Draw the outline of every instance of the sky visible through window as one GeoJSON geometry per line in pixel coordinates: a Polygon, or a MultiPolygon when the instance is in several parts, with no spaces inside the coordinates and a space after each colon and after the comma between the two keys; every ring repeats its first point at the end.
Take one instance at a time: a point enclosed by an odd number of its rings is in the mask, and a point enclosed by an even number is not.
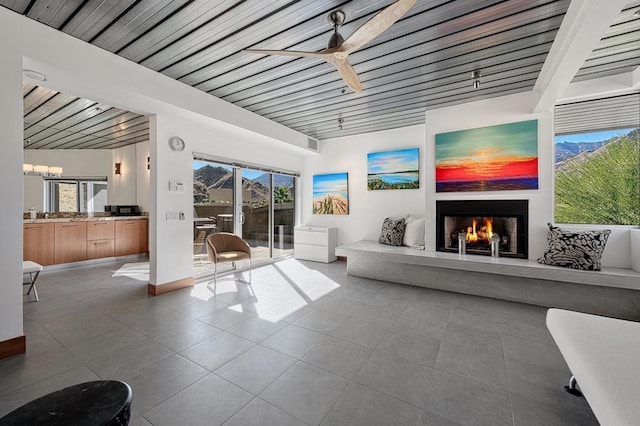
{"type": "Polygon", "coordinates": [[[586,133],[581,133],[569,135],[559,135],[555,137],[555,144],[565,142],[571,143],[584,142],[596,142],[608,140],[613,137],[623,135],[628,133],[634,129],[632,127],[627,129],[621,129],[605,131],[586,133]]]}

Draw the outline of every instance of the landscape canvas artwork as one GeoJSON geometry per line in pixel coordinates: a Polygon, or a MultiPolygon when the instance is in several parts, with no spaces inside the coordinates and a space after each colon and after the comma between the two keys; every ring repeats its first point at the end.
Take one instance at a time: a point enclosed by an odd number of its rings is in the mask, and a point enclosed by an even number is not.
{"type": "Polygon", "coordinates": [[[344,173],[322,174],[313,176],[313,214],[344,215],[349,215],[348,188],[348,173],[344,173]]]}
{"type": "Polygon", "coordinates": [[[530,190],[538,188],[538,141],[537,120],[526,121],[453,132],[437,134],[435,143],[436,147],[435,159],[436,165],[436,192],[459,192],[515,190],[530,190]]]}
{"type": "Polygon", "coordinates": [[[367,157],[368,171],[367,182],[368,190],[414,189],[419,188],[419,148],[405,149],[381,152],[368,153],[367,157]]]}

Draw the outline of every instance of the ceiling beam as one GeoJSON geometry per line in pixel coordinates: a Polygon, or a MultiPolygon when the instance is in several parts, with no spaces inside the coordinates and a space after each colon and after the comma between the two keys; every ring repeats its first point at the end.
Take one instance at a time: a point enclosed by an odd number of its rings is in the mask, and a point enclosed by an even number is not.
{"type": "Polygon", "coordinates": [[[569,7],[561,25],[556,38],[534,87],[534,92],[538,92],[538,100],[533,112],[542,112],[551,110],[571,82],[578,71],[612,23],[626,4],[627,0],[609,0],[605,1],[591,0],[578,1],[573,0],[569,7]]]}

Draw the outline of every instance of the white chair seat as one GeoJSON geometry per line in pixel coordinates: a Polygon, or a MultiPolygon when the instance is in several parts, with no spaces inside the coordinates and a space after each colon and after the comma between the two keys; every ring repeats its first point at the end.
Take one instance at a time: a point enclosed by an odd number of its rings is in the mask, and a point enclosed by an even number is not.
{"type": "Polygon", "coordinates": [[[40,300],[39,299],[35,285],[39,274],[43,270],[43,266],[35,262],[31,261],[23,261],[22,270],[24,275],[28,275],[30,281],[26,282],[23,282],[23,285],[30,285],[26,295],[29,295],[33,289],[36,302],[40,300]]]}
{"type": "Polygon", "coordinates": [[[43,266],[35,262],[31,261],[23,261],[23,267],[22,265],[23,274],[30,273],[32,273],[42,271],[43,267],[43,266]]]}

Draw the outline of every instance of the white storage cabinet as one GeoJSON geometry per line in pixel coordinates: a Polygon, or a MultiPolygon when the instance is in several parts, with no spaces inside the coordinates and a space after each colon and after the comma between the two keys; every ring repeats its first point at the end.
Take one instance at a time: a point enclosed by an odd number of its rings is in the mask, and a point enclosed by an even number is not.
{"type": "Polygon", "coordinates": [[[302,226],[294,228],[294,255],[296,259],[307,260],[328,263],[332,262],[336,260],[335,250],[337,243],[337,228],[333,227],[319,227],[302,226]]]}

